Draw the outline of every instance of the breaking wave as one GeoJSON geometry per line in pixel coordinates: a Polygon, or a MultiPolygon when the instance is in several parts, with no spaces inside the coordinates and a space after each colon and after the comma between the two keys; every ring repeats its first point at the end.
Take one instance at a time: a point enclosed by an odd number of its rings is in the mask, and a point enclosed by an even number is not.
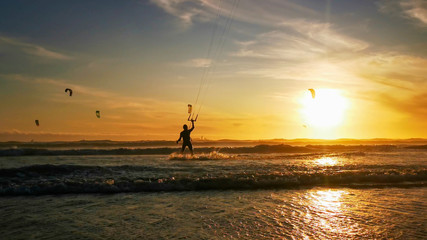
{"type": "MultiPolygon", "coordinates": [[[[259,145],[247,147],[200,147],[195,150],[197,153],[204,154],[214,152],[229,154],[250,153],[257,153],[261,154],[268,153],[316,153],[339,152],[354,152],[358,153],[378,151],[384,152],[420,150],[427,150],[424,146],[405,147],[401,147],[394,145],[317,145],[295,146],[280,144],[276,145],[259,145]]],[[[148,148],[126,148],[100,149],[96,148],[80,149],[52,149],[30,148],[16,148],[0,149],[0,156],[48,156],[71,155],[167,155],[179,152],[179,148],[168,147],[148,148]]]]}
{"type": "Polygon", "coordinates": [[[199,154],[191,155],[186,154],[174,153],[170,154],[168,159],[171,160],[220,160],[233,159],[237,159],[237,156],[233,155],[226,154],[220,153],[216,151],[211,151],[213,152],[199,154]]]}
{"type": "Polygon", "coordinates": [[[427,187],[427,169],[423,167],[409,167],[389,166],[385,169],[374,166],[359,166],[359,168],[324,169],[308,169],[301,167],[284,168],[281,172],[252,171],[230,172],[191,174],[170,173],[170,169],[165,169],[161,167],[139,166],[107,166],[55,165],[34,165],[20,168],[0,169],[0,196],[19,195],[25,195],[101,193],[184,191],[220,190],[240,190],[304,188],[318,186],[363,188],[368,187],[427,187]],[[155,171],[156,175],[149,175],[155,171]]]}

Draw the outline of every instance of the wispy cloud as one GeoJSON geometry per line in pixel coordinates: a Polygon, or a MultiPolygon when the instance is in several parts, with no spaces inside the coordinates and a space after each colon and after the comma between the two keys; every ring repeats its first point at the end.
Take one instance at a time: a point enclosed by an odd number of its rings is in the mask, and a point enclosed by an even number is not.
{"type": "Polygon", "coordinates": [[[378,2],[379,11],[383,13],[392,14],[400,16],[405,18],[412,19],[418,25],[423,27],[427,27],[427,2],[423,0],[390,0],[384,1],[385,0],[378,2]]]}
{"type": "Polygon", "coordinates": [[[323,22],[304,19],[289,19],[278,26],[275,30],[259,34],[253,39],[242,42],[236,42],[240,49],[232,54],[232,55],[255,66],[244,69],[242,73],[255,75],[268,78],[290,80],[317,81],[346,83],[343,79],[347,79],[347,83],[355,78],[350,76],[344,68],[346,62],[360,56],[370,46],[366,41],[351,37],[339,32],[332,24],[323,22]]]}
{"type": "Polygon", "coordinates": [[[186,61],[179,65],[181,65],[187,67],[201,68],[208,67],[211,65],[212,61],[211,59],[201,58],[197,58],[195,59],[191,59],[187,61],[186,61]]]}
{"type": "Polygon", "coordinates": [[[328,23],[315,21],[311,21],[304,19],[293,19],[283,22],[281,25],[288,27],[301,34],[303,39],[309,39],[312,43],[316,43],[329,49],[340,51],[360,51],[366,49],[369,45],[368,43],[358,39],[350,37],[344,34],[339,33],[338,31],[333,28],[332,24],[328,23]]]}
{"type": "Polygon", "coordinates": [[[44,58],[52,59],[57,60],[69,60],[73,59],[72,57],[61,53],[50,50],[47,49],[41,46],[33,44],[20,41],[16,39],[4,37],[0,37],[0,45],[5,45],[14,46],[21,50],[23,52],[27,54],[44,58]]]}
{"type": "Polygon", "coordinates": [[[352,60],[351,63],[353,73],[371,82],[377,83],[383,86],[388,87],[396,88],[400,90],[408,90],[412,92],[417,93],[424,91],[427,91],[427,70],[425,67],[427,64],[427,59],[420,57],[389,52],[379,53],[363,56],[359,56],[359,58],[352,60]]]}
{"type": "Polygon", "coordinates": [[[159,7],[169,14],[170,14],[176,17],[186,24],[190,24],[194,21],[194,17],[205,21],[214,16],[213,7],[209,1],[197,0],[149,0],[151,2],[159,7]]]}
{"type": "Polygon", "coordinates": [[[23,51],[25,51],[29,54],[35,55],[36,56],[54,59],[61,60],[69,60],[73,58],[57,52],[51,51],[39,46],[30,46],[32,47],[28,47],[23,51]]]}
{"type": "Polygon", "coordinates": [[[377,96],[376,100],[380,102],[386,106],[395,110],[400,113],[406,114],[419,120],[425,120],[427,115],[427,93],[416,94],[409,97],[405,98],[398,97],[390,94],[382,93],[377,96]]]}
{"type": "Polygon", "coordinates": [[[314,22],[302,19],[289,20],[281,24],[283,27],[276,30],[260,34],[254,39],[250,41],[237,43],[241,46],[240,51],[233,55],[243,57],[253,57],[268,58],[278,60],[284,60],[289,59],[298,60],[311,58],[311,59],[328,54],[348,52],[354,52],[361,51],[367,48],[369,44],[363,41],[339,33],[328,23],[314,22]]]}
{"type": "Polygon", "coordinates": [[[423,0],[408,0],[406,1],[401,1],[400,4],[401,5],[403,9],[405,14],[410,17],[417,20],[422,24],[427,27],[427,2],[423,0]]]}
{"type": "Polygon", "coordinates": [[[259,0],[246,0],[242,1],[234,0],[225,1],[211,0],[149,0],[154,4],[161,8],[166,12],[176,17],[184,23],[191,24],[197,21],[210,21],[216,18],[218,15],[226,17],[230,16],[239,21],[272,26],[284,20],[284,16],[293,17],[302,14],[308,17],[313,16],[319,16],[321,15],[312,9],[311,9],[287,0],[264,0],[261,7],[259,0]],[[232,9],[238,5],[238,7],[232,14],[232,9]]]}

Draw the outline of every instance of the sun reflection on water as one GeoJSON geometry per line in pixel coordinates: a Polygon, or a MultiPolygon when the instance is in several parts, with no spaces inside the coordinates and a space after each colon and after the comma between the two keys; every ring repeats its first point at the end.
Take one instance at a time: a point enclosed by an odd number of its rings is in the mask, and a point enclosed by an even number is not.
{"type": "Polygon", "coordinates": [[[343,190],[319,190],[311,194],[313,200],[313,205],[323,212],[327,212],[336,213],[340,211],[341,204],[340,200],[342,196],[342,195],[347,192],[343,190]]]}
{"type": "Polygon", "coordinates": [[[319,165],[329,166],[333,166],[337,164],[337,160],[334,159],[330,157],[325,157],[321,158],[314,161],[319,165]]]}
{"type": "Polygon", "coordinates": [[[338,234],[343,233],[348,231],[350,227],[344,221],[343,217],[345,210],[342,205],[342,197],[349,192],[342,190],[330,190],[320,190],[314,191],[310,193],[309,198],[311,200],[310,207],[317,219],[312,219],[312,224],[316,225],[315,228],[322,229],[326,232],[338,234]]]}
{"type": "Polygon", "coordinates": [[[396,219],[389,219],[397,216],[402,217],[406,213],[398,211],[391,213],[383,212],[383,205],[396,209],[394,205],[385,200],[379,206],[377,202],[371,203],[372,196],[378,196],[376,192],[367,194],[363,191],[351,189],[342,189],[314,188],[316,189],[304,190],[291,194],[287,192],[279,194],[272,194],[271,200],[277,204],[273,208],[273,212],[266,210],[258,218],[272,219],[274,223],[270,225],[274,229],[278,229],[277,233],[285,238],[294,239],[389,239],[391,235],[388,234],[393,231],[393,236],[401,237],[403,232],[395,227],[396,219]]]}

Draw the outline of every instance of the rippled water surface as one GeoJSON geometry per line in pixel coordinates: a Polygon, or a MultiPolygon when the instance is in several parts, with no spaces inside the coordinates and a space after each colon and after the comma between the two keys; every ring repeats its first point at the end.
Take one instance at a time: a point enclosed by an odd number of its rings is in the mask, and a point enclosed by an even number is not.
{"type": "Polygon", "coordinates": [[[337,189],[316,188],[302,190],[220,191],[116,194],[112,195],[76,195],[21,197],[6,197],[1,199],[2,206],[1,235],[6,239],[27,239],[31,238],[58,239],[153,239],[180,238],[203,239],[243,238],[332,239],[368,239],[377,238],[424,239],[427,233],[426,226],[427,192],[425,188],[404,189],[400,188],[374,189],[337,189]]]}

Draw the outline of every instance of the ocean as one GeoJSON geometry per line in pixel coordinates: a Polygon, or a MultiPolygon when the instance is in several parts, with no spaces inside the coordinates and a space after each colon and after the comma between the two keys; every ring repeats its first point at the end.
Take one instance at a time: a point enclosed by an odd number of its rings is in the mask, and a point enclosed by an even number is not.
{"type": "Polygon", "coordinates": [[[239,143],[229,147],[225,144],[195,144],[196,156],[177,154],[178,148],[166,142],[137,144],[117,143],[83,143],[3,143],[0,147],[0,197],[1,221],[0,236],[4,239],[427,239],[427,145],[366,144],[362,145],[299,145],[239,143]]]}

